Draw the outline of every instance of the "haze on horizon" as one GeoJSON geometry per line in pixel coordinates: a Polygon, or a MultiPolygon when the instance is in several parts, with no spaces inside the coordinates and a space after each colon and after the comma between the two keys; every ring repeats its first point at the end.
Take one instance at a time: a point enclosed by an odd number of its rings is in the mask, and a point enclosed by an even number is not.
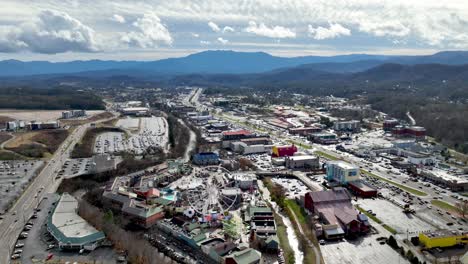
{"type": "Polygon", "coordinates": [[[122,0],[112,1],[96,0],[92,1],[58,0],[27,0],[21,1],[3,0],[0,12],[0,59],[39,60],[59,61],[96,59],[115,60],[152,60],[171,57],[178,57],[205,50],[263,51],[277,56],[332,55],[358,53],[397,55],[412,55],[431,54],[441,50],[468,50],[468,4],[461,1],[417,1],[387,0],[377,2],[360,0],[338,1],[300,0],[244,1],[205,0],[187,1],[146,0],[130,1],[122,0]]]}

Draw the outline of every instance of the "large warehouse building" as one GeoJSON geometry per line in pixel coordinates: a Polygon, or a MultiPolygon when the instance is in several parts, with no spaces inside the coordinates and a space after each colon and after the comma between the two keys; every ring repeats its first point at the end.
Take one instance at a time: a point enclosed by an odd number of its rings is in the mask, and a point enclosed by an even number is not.
{"type": "Polygon", "coordinates": [[[47,225],[47,230],[56,240],[60,249],[73,250],[79,250],[83,249],[90,250],[94,250],[106,238],[103,232],[97,230],[77,214],[78,202],[74,197],[66,193],[64,193],[53,210],[53,213],[48,216],[47,225]]]}

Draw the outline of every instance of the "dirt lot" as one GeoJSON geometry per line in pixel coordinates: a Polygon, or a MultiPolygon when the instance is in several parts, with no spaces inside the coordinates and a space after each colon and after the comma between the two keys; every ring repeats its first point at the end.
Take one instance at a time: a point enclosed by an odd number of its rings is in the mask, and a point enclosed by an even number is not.
{"type": "Polygon", "coordinates": [[[87,111],[88,117],[86,118],[74,119],[64,120],[60,120],[61,124],[65,125],[76,126],[84,124],[90,122],[94,122],[103,119],[112,118],[113,114],[109,112],[97,111],[87,111]]]}
{"type": "Polygon", "coordinates": [[[67,130],[58,129],[54,130],[45,130],[29,132],[22,133],[18,133],[15,138],[6,144],[5,149],[13,151],[17,153],[26,157],[35,158],[41,158],[45,157],[49,154],[54,153],[58,147],[67,137],[69,132],[67,130]]]}

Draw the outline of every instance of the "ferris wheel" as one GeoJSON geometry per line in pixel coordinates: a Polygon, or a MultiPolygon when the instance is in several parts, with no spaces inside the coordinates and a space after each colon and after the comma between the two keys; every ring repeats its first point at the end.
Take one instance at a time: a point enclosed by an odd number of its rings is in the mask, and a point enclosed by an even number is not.
{"type": "Polygon", "coordinates": [[[241,195],[233,187],[235,182],[234,179],[230,178],[230,172],[221,166],[210,166],[202,168],[204,169],[193,177],[202,183],[194,188],[190,189],[185,192],[188,201],[193,209],[197,212],[203,215],[215,212],[216,213],[223,213],[233,208],[240,197],[237,196],[241,195]]]}

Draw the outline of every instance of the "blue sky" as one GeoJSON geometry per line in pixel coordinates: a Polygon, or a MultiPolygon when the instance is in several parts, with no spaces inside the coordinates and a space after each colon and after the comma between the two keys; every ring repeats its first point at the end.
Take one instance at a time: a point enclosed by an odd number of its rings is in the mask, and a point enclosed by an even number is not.
{"type": "Polygon", "coordinates": [[[41,60],[63,61],[83,59],[150,60],[171,57],[177,57],[208,49],[227,49],[241,51],[262,51],[281,56],[326,55],[357,53],[388,54],[428,54],[443,50],[463,50],[468,48],[468,5],[465,1],[401,0],[376,1],[364,0],[234,0],[195,0],[191,1],[173,0],[168,1],[162,0],[84,0],[80,1],[64,0],[2,0],[0,11],[0,59],[41,60]]]}

